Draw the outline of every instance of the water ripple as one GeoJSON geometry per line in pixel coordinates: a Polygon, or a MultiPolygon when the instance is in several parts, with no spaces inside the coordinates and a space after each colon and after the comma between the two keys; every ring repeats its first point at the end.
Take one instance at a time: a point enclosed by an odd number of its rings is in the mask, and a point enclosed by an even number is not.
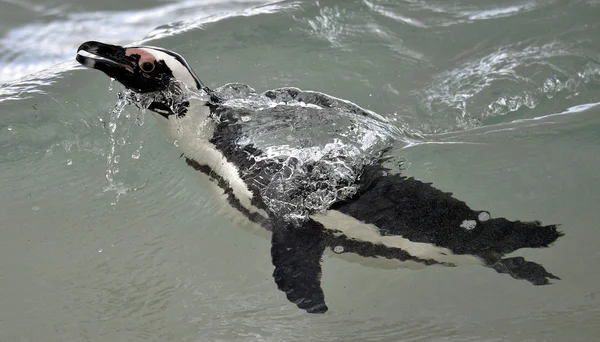
{"type": "Polygon", "coordinates": [[[576,96],[581,86],[598,80],[600,63],[589,56],[560,42],[555,41],[541,46],[533,45],[507,45],[481,57],[471,58],[455,68],[438,74],[430,85],[417,94],[422,97],[423,116],[439,122],[428,125],[427,130],[433,133],[447,130],[466,129],[480,125],[485,118],[504,115],[518,110],[523,107],[534,108],[545,98],[552,98],[562,92],[576,96]],[[567,66],[573,64],[572,60],[577,60],[585,67],[579,70],[567,66]]]}
{"type": "Polygon", "coordinates": [[[364,0],[364,6],[354,3],[350,6],[343,7],[337,5],[329,6],[318,3],[313,7],[304,6],[306,14],[293,16],[297,21],[308,24],[307,34],[330,43],[332,47],[346,51],[354,51],[364,49],[364,43],[367,39],[369,46],[378,44],[386,47],[393,52],[393,56],[412,64],[428,62],[429,58],[406,43],[396,29],[390,27],[379,20],[378,16],[382,15],[413,27],[426,28],[426,26],[417,19],[408,17],[391,11],[380,5],[364,0]],[[315,9],[319,12],[314,14],[315,9]]]}
{"type": "MultiPolygon", "coordinates": [[[[473,23],[477,21],[504,18],[530,12],[552,4],[557,0],[533,1],[527,1],[517,0],[512,4],[508,4],[503,6],[495,4],[482,4],[472,5],[464,2],[446,1],[406,0],[407,6],[409,10],[427,18],[423,25],[445,27],[460,24],[466,24],[473,23]]],[[[380,2],[390,4],[388,0],[381,0],[380,2]]]]}
{"type": "Polygon", "coordinates": [[[296,2],[285,4],[272,4],[254,7],[230,13],[218,14],[198,19],[199,18],[194,18],[187,20],[178,21],[167,25],[163,25],[151,31],[142,41],[148,41],[177,35],[193,29],[201,27],[206,24],[238,16],[253,16],[263,14],[270,14],[293,9],[299,7],[296,2]]]}
{"type": "MultiPolygon", "coordinates": [[[[384,16],[403,23],[413,26],[421,28],[427,28],[427,25],[418,19],[406,16],[402,14],[396,12],[395,10],[399,10],[394,6],[388,6],[391,7],[387,9],[385,5],[381,5],[375,4],[375,1],[371,2],[367,0],[362,0],[369,8],[371,10],[375,12],[384,16]]],[[[394,5],[392,4],[386,4],[389,5],[394,5]]]]}

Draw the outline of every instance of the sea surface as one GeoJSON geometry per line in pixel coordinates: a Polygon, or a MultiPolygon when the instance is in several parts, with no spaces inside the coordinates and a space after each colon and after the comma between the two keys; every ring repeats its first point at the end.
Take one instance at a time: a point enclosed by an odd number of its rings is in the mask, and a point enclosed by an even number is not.
{"type": "MultiPolygon", "coordinates": [[[[562,341],[596,341],[600,335],[600,48],[600,0],[356,0],[302,1],[156,0],[150,1],[0,0],[0,341],[562,341]],[[259,92],[289,86],[325,93],[354,103],[383,117],[386,130],[396,139],[391,154],[402,163],[403,172],[451,193],[475,209],[491,211],[492,216],[557,224],[566,235],[549,248],[514,253],[541,264],[561,279],[548,286],[535,286],[478,266],[416,270],[369,267],[328,255],[324,258],[322,283],[330,311],[324,315],[309,315],[289,303],[273,282],[269,240],[242,229],[216,210],[215,197],[180,157],[175,145],[158,127],[154,116],[119,101],[122,87],[98,71],[81,68],[74,60],[79,43],[90,40],[119,44],[150,44],[180,52],[207,86],[215,88],[231,82],[245,83],[259,92]]],[[[327,135],[330,128],[315,125],[312,130],[327,135]]]]}

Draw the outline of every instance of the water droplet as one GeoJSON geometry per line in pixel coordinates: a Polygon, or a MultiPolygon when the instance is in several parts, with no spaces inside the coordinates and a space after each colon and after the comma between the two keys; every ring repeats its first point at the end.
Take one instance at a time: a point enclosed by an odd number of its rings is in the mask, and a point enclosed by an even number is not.
{"type": "Polygon", "coordinates": [[[140,154],[141,154],[139,150],[137,150],[133,152],[131,156],[131,158],[136,159],[136,160],[140,158],[140,154]]]}
{"type": "Polygon", "coordinates": [[[72,160],[70,159],[67,160],[67,165],[70,165],[68,166],[72,165],[72,160]]]}
{"type": "Polygon", "coordinates": [[[120,155],[116,155],[114,158],[114,163],[117,164],[119,163],[120,159],[120,155]]]}
{"type": "Polygon", "coordinates": [[[33,211],[37,211],[41,208],[38,206],[33,206],[32,209],[33,211]]]}

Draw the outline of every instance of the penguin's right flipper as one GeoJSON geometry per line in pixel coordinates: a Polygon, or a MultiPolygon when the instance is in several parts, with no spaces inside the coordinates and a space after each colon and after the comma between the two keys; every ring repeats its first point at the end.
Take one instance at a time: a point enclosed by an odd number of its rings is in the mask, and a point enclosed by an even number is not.
{"type": "Polygon", "coordinates": [[[273,229],[271,250],[272,262],[275,267],[273,274],[274,279],[279,289],[285,293],[288,300],[310,313],[325,313],[328,309],[325,303],[323,291],[320,284],[321,274],[321,261],[325,246],[325,241],[322,235],[322,231],[311,221],[305,226],[296,226],[281,222],[275,225],[273,229]]]}

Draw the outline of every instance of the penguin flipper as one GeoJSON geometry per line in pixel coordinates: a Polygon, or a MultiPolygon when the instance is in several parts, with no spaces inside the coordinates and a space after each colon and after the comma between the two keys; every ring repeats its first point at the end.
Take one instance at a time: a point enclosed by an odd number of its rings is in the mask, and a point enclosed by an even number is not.
{"type": "Polygon", "coordinates": [[[320,283],[321,275],[321,260],[326,245],[321,231],[312,221],[305,226],[297,226],[281,222],[275,224],[273,228],[271,252],[272,262],[275,267],[273,274],[274,279],[279,289],[285,293],[288,300],[309,313],[323,313],[328,310],[320,283]]]}

